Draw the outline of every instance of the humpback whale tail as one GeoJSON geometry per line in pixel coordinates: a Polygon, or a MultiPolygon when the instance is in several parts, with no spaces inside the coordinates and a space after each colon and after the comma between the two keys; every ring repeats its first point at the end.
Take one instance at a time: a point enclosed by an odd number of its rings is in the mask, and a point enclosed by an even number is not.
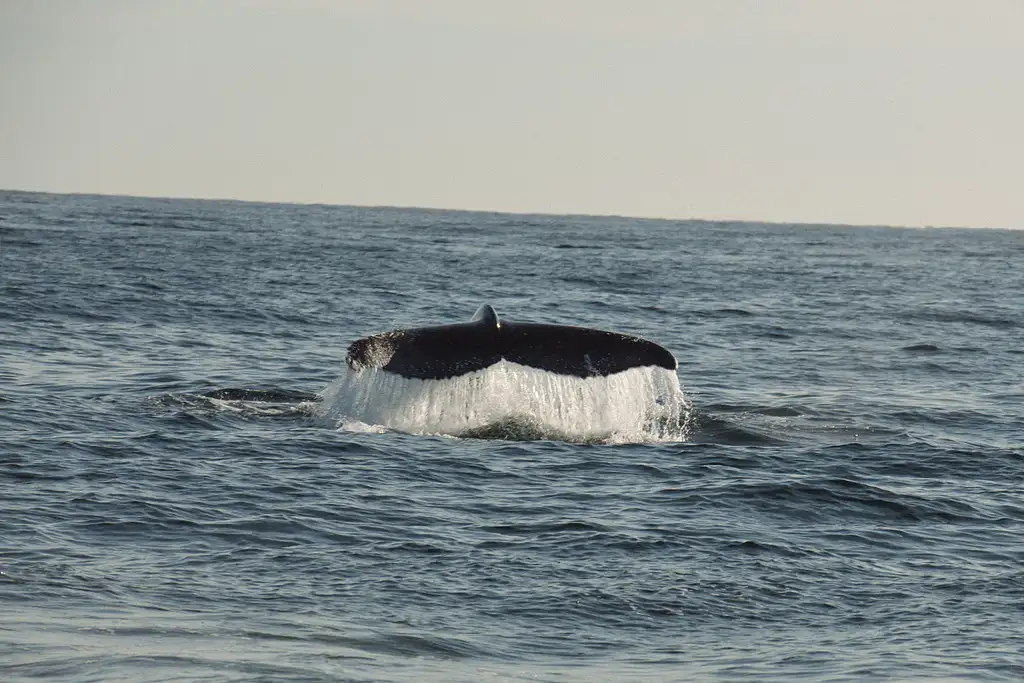
{"type": "Polygon", "coordinates": [[[677,366],[675,357],[662,346],[635,336],[574,326],[532,323],[518,323],[501,320],[490,305],[480,307],[471,322],[393,331],[374,335],[354,342],[348,349],[347,365],[355,371],[376,368],[410,379],[447,379],[483,369],[504,361],[559,374],[583,378],[612,375],[637,367],[659,367],[674,371],[677,366]]]}
{"type": "Polygon", "coordinates": [[[491,306],[483,305],[469,323],[396,330],[362,338],[350,345],[346,361],[350,369],[322,393],[320,414],[348,431],[374,431],[391,429],[414,434],[445,434],[480,438],[549,439],[583,442],[619,442],[684,441],[689,430],[690,404],[679,387],[674,356],[663,347],[638,337],[588,328],[501,320],[491,306]]]}

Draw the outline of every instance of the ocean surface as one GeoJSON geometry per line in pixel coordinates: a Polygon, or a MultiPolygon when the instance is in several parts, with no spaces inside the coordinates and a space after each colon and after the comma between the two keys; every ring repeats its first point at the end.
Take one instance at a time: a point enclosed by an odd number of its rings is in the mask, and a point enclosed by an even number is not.
{"type": "Polygon", "coordinates": [[[1024,231],[789,225],[293,205],[0,192],[0,680],[97,682],[374,681],[1021,681],[1024,675],[1024,231]],[[637,334],[669,348],[679,360],[678,372],[639,368],[610,378],[563,378],[504,364],[465,379],[423,382],[346,369],[346,347],[362,336],[397,328],[467,321],[484,302],[508,320],[571,324],[637,334]]]}

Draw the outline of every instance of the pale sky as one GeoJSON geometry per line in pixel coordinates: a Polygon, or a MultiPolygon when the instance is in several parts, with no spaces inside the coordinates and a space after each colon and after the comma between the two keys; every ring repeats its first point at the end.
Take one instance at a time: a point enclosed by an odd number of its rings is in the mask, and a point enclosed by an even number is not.
{"type": "Polygon", "coordinates": [[[1024,0],[0,0],[0,188],[54,191],[535,212],[803,222],[1024,228],[1024,0]]]}

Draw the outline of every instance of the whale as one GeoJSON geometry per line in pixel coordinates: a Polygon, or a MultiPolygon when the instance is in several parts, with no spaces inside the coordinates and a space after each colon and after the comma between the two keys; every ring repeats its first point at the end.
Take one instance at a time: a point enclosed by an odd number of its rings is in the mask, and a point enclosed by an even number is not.
{"type": "Polygon", "coordinates": [[[469,322],[398,330],[376,334],[357,340],[349,346],[345,362],[354,373],[375,369],[410,379],[443,380],[482,370],[503,361],[563,375],[585,378],[607,376],[642,367],[657,367],[675,371],[678,363],[672,353],[660,345],[637,336],[576,326],[501,320],[491,305],[483,304],[469,322]]]}

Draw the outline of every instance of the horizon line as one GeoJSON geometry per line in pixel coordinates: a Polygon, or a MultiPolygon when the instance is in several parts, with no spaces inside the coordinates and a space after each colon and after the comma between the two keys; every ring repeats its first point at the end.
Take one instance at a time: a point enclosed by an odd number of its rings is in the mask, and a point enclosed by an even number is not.
{"type": "Polygon", "coordinates": [[[225,197],[134,194],[110,192],[74,191],[73,192],[16,188],[0,188],[0,192],[47,195],[89,197],[105,197],[138,199],[199,201],[296,206],[321,206],[346,208],[404,210],[522,216],[595,218],[609,218],[666,222],[725,223],[759,225],[780,225],[805,227],[885,228],[915,230],[988,230],[1011,231],[1022,229],[1017,228],[953,225],[919,225],[872,223],[834,223],[814,221],[761,220],[737,218],[677,218],[661,216],[645,216],[611,213],[604,214],[598,213],[575,212],[557,213],[545,211],[511,210],[380,204],[353,204],[324,201],[273,200],[225,197]]]}

